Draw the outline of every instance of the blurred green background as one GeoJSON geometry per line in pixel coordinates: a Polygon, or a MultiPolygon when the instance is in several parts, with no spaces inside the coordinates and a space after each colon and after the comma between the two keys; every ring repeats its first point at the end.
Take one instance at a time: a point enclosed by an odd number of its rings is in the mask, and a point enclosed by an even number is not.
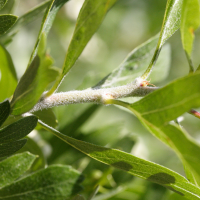
{"type": "MultiPolygon", "coordinates": [[[[159,32],[161,27],[167,0],[119,0],[117,4],[110,10],[100,28],[88,44],[81,56],[63,82],[59,91],[66,91],[78,89],[85,89],[94,85],[121,63],[129,52],[159,32]]],[[[58,119],[58,124],[57,129],[70,136],[99,145],[116,148],[132,153],[136,156],[158,163],[178,172],[184,174],[183,167],[176,155],[167,147],[151,135],[141,124],[138,119],[131,114],[114,106],[109,106],[85,105],[81,104],[57,107],[53,109],[58,119]]],[[[72,148],[49,133],[43,130],[39,129],[30,135],[42,149],[47,164],[68,164],[83,172],[85,176],[83,195],[87,197],[91,194],[96,185],[100,184],[99,195],[109,195],[114,197],[97,196],[95,199],[130,199],[151,200],[180,199],[177,195],[160,186],[139,179],[125,173],[102,164],[87,157],[72,148]]],[[[77,16],[83,2],[83,0],[72,0],[65,4],[58,14],[48,37],[47,50],[49,54],[53,57],[55,61],[54,65],[61,68],[75,25],[77,16]]],[[[24,27],[17,33],[13,40],[7,47],[12,57],[19,78],[21,77],[26,68],[38,34],[42,18],[42,14],[38,19],[24,27]]],[[[162,86],[175,79],[187,74],[189,70],[186,58],[181,45],[180,33],[178,30],[168,42],[171,47],[171,65],[168,78],[162,82],[156,84],[156,86],[162,86]]],[[[10,0],[2,12],[15,14],[19,17],[43,1],[37,0],[28,1],[16,0],[18,1],[10,0]]],[[[200,140],[199,120],[186,113],[181,124],[196,140],[200,140]]],[[[199,51],[200,45],[200,32],[197,30],[194,47],[193,58],[195,68],[199,65],[200,61],[199,51]]]]}

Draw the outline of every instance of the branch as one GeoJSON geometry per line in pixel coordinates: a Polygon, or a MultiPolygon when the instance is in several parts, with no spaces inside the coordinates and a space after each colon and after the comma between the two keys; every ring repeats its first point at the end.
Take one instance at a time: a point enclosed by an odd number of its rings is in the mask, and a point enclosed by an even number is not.
{"type": "Polygon", "coordinates": [[[132,83],[122,86],[115,87],[111,88],[100,89],[94,88],[95,89],[90,88],[85,90],[80,91],[78,90],[66,92],[52,94],[51,96],[41,99],[34,107],[30,112],[34,112],[36,111],[45,109],[61,105],[75,104],[80,103],[87,103],[106,104],[107,99],[114,99],[126,97],[135,97],[135,96],[139,97],[144,96],[157,89],[159,88],[157,87],[145,87],[147,86],[143,84],[144,80],[140,78],[136,78],[132,83]]]}

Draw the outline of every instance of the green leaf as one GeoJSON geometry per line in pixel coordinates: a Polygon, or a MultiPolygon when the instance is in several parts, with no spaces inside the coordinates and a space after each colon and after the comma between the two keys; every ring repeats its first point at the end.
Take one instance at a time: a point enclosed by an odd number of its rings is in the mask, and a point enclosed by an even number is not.
{"type": "Polygon", "coordinates": [[[58,121],[52,109],[46,109],[44,110],[39,111],[32,113],[35,115],[42,121],[47,124],[53,127],[56,127],[58,125],[58,121]]]}
{"type": "Polygon", "coordinates": [[[169,38],[179,29],[181,20],[181,16],[182,2],[184,0],[168,0],[166,8],[163,22],[161,30],[159,39],[155,52],[151,61],[147,69],[143,75],[142,76],[143,79],[145,79],[149,76],[151,72],[153,67],[155,64],[160,52],[162,47],[168,38],[169,38]]]}
{"type": "Polygon", "coordinates": [[[181,36],[183,47],[184,51],[185,50],[189,63],[190,63],[191,71],[195,71],[193,69],[191,58],[192,49],[193,45],[194,37],[194,31],[199,27],[200,23],[200,8],[199,1],[197,0],[183,0],[183,4],[181,20],[181,36]]]}
{"type": "Polygon", "coordinates": [[[146,96],[142,99],[134,104],[130,105],[130,109],[132,109],[141,115],[141,117],[159,127],[165,124],[171,120],[175,119],[192,108],[200,106],[200,86],[199,82],[200,78],[200,71],[195,73],[176,80],[172,82],[166,86],[153,92],[153,93],[146,96]]]}
{"type": "Polygon", "coordinates": [[[178,126],[167,124],[167,122],[176,118],[193,107],[200,107],[200,92],[199,94],[200,88],[199,80],[200,78],[200,72],[181,78],[175,81],[145,97],[139,101],[131,105],[113,100],[116,104],[121,105],[131,110],[142,122],[148,129],[151,133],[157,137],[162,141],[173,149],[181,159],[186,168],[186,172],[189,180],[200,185],[200,161],[199,157],[200,151],[200,147],[185,131],[180,129],[178,126]]]}
{"type": "Polygon", "coordinates": [[[3,15],[0,15],[0,35],[2,35],[7,32],[9,28],[10,29],[17,20],[18,17],[13,15],[7,14],[3,15]]]}
{"type": "Polygon", "coordinates": [[[12,114],[15,115],[19,115],[24,113],[28,111],[38,102],[41,97],[41,96],[50,83],[55,80],[55,77],[57,77],[59,73],[57,69],[52,67],[53,60],[47,55],[45,55],[45,45],[46,39],[44,35],[43,34],[38,51],[39,55],[36,56],[30,66],[20,80],[14,93],[13,98],[11,102],[11,106],[12,114]]]}
{"type": "MultiPolygon", "coordinates": [[[[142,75],[142,74],[148,66],[154,53],[156,45],[158,40],[158,35],[150,39],[149,39],[149,40],[132,51],[117,69],[116,69],[108,75],[95,86],[96,87],[101,87],[105,88],[118,86],[123,85],[124,85],[131,82],[136,78],[142,75]]],[[[153,83],[158,82],[163,80],[168,76],[168,72],[170,67],[170,46],[166,45],[161,53],[157,63],[153,72],[150,78],[153,83]]]]}
{"type": "Polygon", "coordinates": [[[21,27],[24,26],[25,26],[31,22],[32,22],[37,19],[42,15],[44,14],[44,12],[49,4],[50,4],[50,1],[46,1],[44,2],[43,2],[37,6],[30,10],[26,13],[18,18],[18,19],[14,25],[8,30],[7,34],[1,37],[1,42],[4,44],[8,44],[16,34],[21,27]]]}
{"type": "Polygon", "coordinates": [[[29,133],[36,127],[38,118],[34,116],[29,116],[24,118],[23,118],[12,124],[2,129],[0,129],[0,144],[11,142],[17,140],[18,140],[24,137],[29,133]]]}
{"type": "Polygon", "coordinates": [[[73,199],[70,200],[85,200],[85,198],[84,197],[80,195],[76,195],[73,199]]]}
{"type": "Polygon", "coordinates": [[[10,104],[8,100],[5,101],[1,103],[0,104],[0,127],[8,117],[10,112],[10,104]]]}
{"type": "Polygon", "coordinates": [[[27,141],[28,140],[25,139],[16,141],[10,143],[0,144],[0,158],[3,157],[9,156],[13,154],[23,147],[26,143],[27,141]]]}
{"type": "Polygon", "coordinates": [[[37,172],[17,181],[10,185],[5,187],[0,190],[0,199],[19,200],[33,200],[31,199],[55,200],[68,199],[73,195],[78,193],[82,189],[80,185],[83,179],[82,175],[77,171],[68,166],[54,165],[37,172]]]}
{"type": "MultiPolygon", "coordinates": [[[[38,142],[34,141],[32,138],[28,137],[25,137],[28,139],[26,144],[23,147],[23,148],[18,151],[18,153],[25,152],[27,151],[35,155],[39,155],[37,157],[30,168],[29,171],[34,171],[45,168],[47,166],[46,159],[43,152],[41,148],[41,145],[39,146],[38,142]]],[[[39,143],[41,143],[44,141],[40,140],[39,143]]]]}
{"type": "Polygon", "coordinates": [[[8,0],[0,0],[0,10],[4,7],[8,0]]]}
{"type": "Polygon", "coordinates": [[[78,20],[77,18],[76,26],[74,31],[73,36],[69,45],[62,70],[62,73],[58,80],[53,87],[50,93],[55,92],[53,91],[57,88],[64,77],[69,71],[72,67],[78,58],[89,41],[93,35],[97,30],[101,24],[106,14],[110,8],[114,5],[117,0],[85,0],[85,1],[79,13],[78,20]]]}
{"type": "Polygon", "coordinates": [[[39,34],[38,35],[36,43],[30,59],[28,66],[29,67],[33,61],[36,55],[37,55],[38,47],[42,37],[42,35],[45,35],[47,37],[49,31],[52,25],[57,13],[59,10],[68,0],[52,0],[46,11],[46,12],[43,18],[39,34]]]}
{"type": "Polygon", "coordinates": [[[23,153],[14,155],[0,162],[0,188],[10,184],[18,178],[25,172],[29,169],[36,158],[36,156],[27,152],[25,152],[23,153]]]}
{"type": "Polygon", "coordinates": [[[200,189],[191,183],[186,179],[182,176],[175,172],[169,169],[154,163],[139,158],[127,153],[114,149],[104,147],[95,145],[66,136],[54,129],[49,127],[42,123],[43,127],[67,143],[80,151],[85,154],[97,160],[106,164],[125,171],[133,175],[141,178],[161,185],[189,199],[194,200],[200,199],[200,189]]]}
{"type": "Polygon", "coordinates": [[[11,97],[17,85],[17,78],[14,66],[12,60],[12,59],[9,53],[4,47],[0,45],[0,53],[1,57],[0,62],[0,75],[1,73],[0,84],[1,92],[0,97],[0,101],[2,101],[7,98],[11,97]]]}

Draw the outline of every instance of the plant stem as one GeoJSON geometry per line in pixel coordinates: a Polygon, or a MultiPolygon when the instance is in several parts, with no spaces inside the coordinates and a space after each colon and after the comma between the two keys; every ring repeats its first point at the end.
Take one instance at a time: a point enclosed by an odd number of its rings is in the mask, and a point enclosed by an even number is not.
{"type": "Polygon", "coordinates": [[[78,90],[66,92],[52,94],[51,96],[44,98],[41,99],[30,112],[34,112],[36,111],[45,109],[61,105],[75,104],[80,103],[87,103],[108,104],[107,100],[110,99],[115,99],[125,97],[135,97],[135,96],[139,97],[144,96],[159,88],[157,87],[148,87],[140,86],[143,80],[141,78],[137,78],[135,81],[127,85],[110,88],[100,89],[94,89],[90,88],[85,90],[80,91],[78,90]]]}
{"type": "Polygon", "coordinates": [[[200,113],[192,109],[188,112],[191,114],[196,117],[200,119],[200,113]]]}

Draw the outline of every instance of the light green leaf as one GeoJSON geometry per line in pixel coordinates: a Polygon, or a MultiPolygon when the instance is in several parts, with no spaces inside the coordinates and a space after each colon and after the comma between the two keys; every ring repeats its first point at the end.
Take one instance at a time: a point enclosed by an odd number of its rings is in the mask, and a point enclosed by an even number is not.
{"type": "Polygon", "coordinates": [[[6,33],[7,30],[11,28],[16,21],[18,17],[13,15],[7,14],[3,14],[5,15],[0,15],[0,35],[4,35],[2,34],[6,33]]]}
{"type": "Polygon", "coordinates": [[[8,100],[5,101],[1,103],[0,104],[0,127],[8,117],[10,113],[10,104],[8,100]]]}
{"type": "Polygon", "coordinates": [[[82,189],[80,185],[83,179],[82,175],[77,171],[68,166],[57,165],[53,165],[45,169],[39,171],[15,182],[12,184],[5,187],[0,190],[0,199],[19,200],[34,200],[32,199],[54,200],[69,199],[71,196],[76,194],[82,189]]]}
{"type": "Polygon", "coordinates": [[[200,73],[199,72],[192,74],[174,81],[166,86],[148,95],[139,101],[135,103],[130,105],[122,102],[118,102],[114,100],[113,103],[124,106],[132,111],[142,122],[149,130],[153,134],[166,144],[170,146],[178,155],[181,159],[186,167],[187,171],[190,171],[189,177],[190,181],[195,182],[200,186],[200,161],[199,157],[200,151],[200,147],[185,131],[174,125],[167,124],[167,122],[176,118],[193,107],[200,107],[200,92],[200,86],[199,82],[200,78],[200,73]]]}
{"type": "MultiPolygon", "coordinates": [[[[133,81],[135,78],[140,77],[145,70],[148,66],[154,53],[156,45],[158,40],[158,36],[157,36],[150,39],[149,40],[132,51],[117,69],[116,69],[108,75],[95,86],[96,87],[100,87],[104,88],[113,87],[117,86],[124,85],[133,81]]],[[[152,83],[153,82],[158,82],[163,80],[168,76],[168,72],[170,67],[170,45],[165,45],[161,53],[157,63],[152,74],[150,78],[152,83]]]]}
{"type": "Polygon", "coordinates": [[[0,0],[0,10],[4,7],[8,0],[0,0]]]}
{"type": "Polygon", "coordinates": [[[58,76],[59,72],[57,69],[52,67],[53,61],[48,55],[45,55],[45,45],[46,39],[44,35],[43,34],[38,51],[39,55],[36,56],[30,66],[20,80],[14,93],[13,98],[11,102],[11,106],[12,114],[15,115],[19,115],[28,111],[38,102],[41,97],[41,96],[50,83],[54,81],[57,76],[58,76]]]}
{"type": "Polygon", "coordinates": [[[194,31],[199,27],[200,23],[200,9],[199,0],[183,0],[183,4],[181,20],[181,36],[183,47],[184,51],[185,50],[190,66],[190,70],[193,71],[194,71],[192,64],[191,57],[192,50],[194,38],[194,31]]]}
{"type": "Polygon", "coordinates": [[[155,64],[160,52],[162,47],[168,38],[169,38],[178,30],[180,26],[181,17],[182,1],[184,0],[168,0],[167,3],[165,14],[162,26],[158,43],[154,54],[149,66],[145,72],[142,76],[143,79],[145,79],[149,76],[151,72],[153,67],[155,64]]]}
{"type": "MultiPolygon", "coordinates": [[[[34,171],[45,168],[47,166],[46,159],[43,152],[41,148],[41,146],[39,146],[38,142],[34,141],[35,140],[30,137],[25,137],[27,138],[27,142],[22,149],[19,150],[18,153],[25,152],[27,151],[35,155],[37,155],[37,157],[30,168],[29,171],[34,171]]],[[[40,140],[40,144],[41,143],[44,141],[40,140]]]]}
{"type": "Polygon", "coordinates": [[[1,37],[1,42],[4,44],[8,44],[11,40],[12,42],[12,37],[14,37],[18,31],[22,26],[25,26],[31,22],[32,22],[42,15],[44,14],[44,12],[49,4],[50,4],[50,1],[46,1],[44,2],[43,2],[37,6],[30,10],[26,13],[18,18],[18,19],[14,25],[8,30],[7,34],[1,37]]]}
{"type": "Polygon", "coordinates": [[[0,144],[11,142],[17,140],[18,140],[24,137],[28,134],[36,127],[38,118],[34,116],[29,116],[24,118],[23,118],[12,124],[2,129],[0,129],[0,144]]]}
{"type": "Polygon", "coordinates": [[[101,24],[106,14],[110,8],[114,5],[117,0],[85,0],[85,1],[79,13],[78,20],[77,18],[76,26],[74,31],[73,36],[69,45],[62,70],[62,73],[58,80],[55,84],[51,90],[49,94],[53,93],[56,88],[57,88],[64,77],[69,71],[72,67],[78,58],[89,41],[93,35],[97,30],[101,24]]]}
{"type": "Polygon", "coordinates": [[[5,187],[5,186],[10,184],[18,178],[25,172],[29,169],[36,158],[36,156],[27,152],[19,154],[17,154],[10,157],[0,162],[0,188],[5,187]]]}
{"type": "Polygon", "coordinates": [[[175,119],[192,108],[200,106],[200,86],[199,82],[200,78],[200,73],[199,71],[194,74],[192,74],[176,80],[172,82],[166,86],[153,92],[153,93],[148,95],[139,101],[131,105],[130,108],[139,113],[141,117],[159,127],[165,124],[171,120],[175,119]]]}
{"type": "Polygon", "coordinates": [[[32,63],[36,55],[37,55],[38,47],[42,37],[42,35],[45,35],[47,37],[49,31],[52,25],[57,13],[59,10],[68,0],[51,0],[51,2],[47,9],[42,21],[42,22],[39,34],[38,35],[36,43],[30,59],[28,66],[29,67],[32,63]]]}
{"type": "Polygon", "coordinates": [[[17,79],[15,69],[13,64],[12,59],[9,53],[4,47],[0,45],[0,53],[1,57],[0,62],[0,86],[1,90],[0,97],[0,102],[7,98],[11,97],[17,85],[17,79]]]}
{"type": "Polygon", "coordinates": [[[85,154],[97,160],[106,164],[125,171],[131,174],[152,182],[157,183],[189,199],[194,200],[200,199],[200,189],[191,183],[186,179],[182,176],[175,172],[169,169],[154,163],[139,158],[127,153],[118,150],[95,145],[69,137],[46,125],[40,122],[46,130],[51,132],[58,137],[67,143],[80,151],[85,154]]]}

